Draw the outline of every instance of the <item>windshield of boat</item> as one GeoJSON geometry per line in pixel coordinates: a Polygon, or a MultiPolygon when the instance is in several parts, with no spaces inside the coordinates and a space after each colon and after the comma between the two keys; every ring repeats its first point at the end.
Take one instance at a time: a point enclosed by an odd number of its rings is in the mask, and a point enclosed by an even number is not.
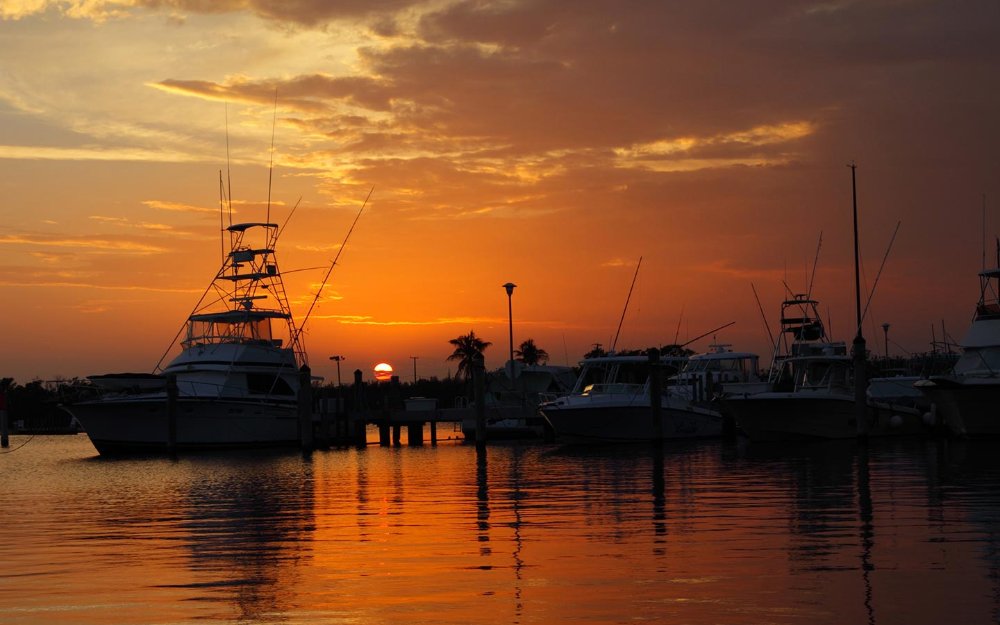
{"type": "Polygon", "coordinates": [[[271,319],[267,317],[244,317],[237,318],[219,318],[189,319],[187,326],[187,333],[183,345],[184,349],[195,346],[224,343],[255,343],[271,345],[280,347],[283,339],[272,337],[271,319]]]}
{"type": "Polygon", "coordinates": [[[611,361],[587,363],[581,373],[575,389],[575,393],[581,393],[586,389],[594,385],[621,384],[636,384],[641,385],[645,384],[648,377],[649,367],[648,361],[611,361]]]}
{"type": "Polygon", "coordinates": [[[987,347],[981,348],[971,347],[967,347],[954,366],[954,372],[957,374],[968,374],[976,372],[984,372],[993,374],[1000,371],[1000,348],[994,347],[987,347]]]}
{"type": "Polygon", "coordinates": [[[738,374],[742,379],[756,373],[756,358],[742,357],[733,357],[731,358],[711,358],[693,359],[689,361],[687,366],[684,371],[688,373],[721,372],[733,372],[738,374]]]}

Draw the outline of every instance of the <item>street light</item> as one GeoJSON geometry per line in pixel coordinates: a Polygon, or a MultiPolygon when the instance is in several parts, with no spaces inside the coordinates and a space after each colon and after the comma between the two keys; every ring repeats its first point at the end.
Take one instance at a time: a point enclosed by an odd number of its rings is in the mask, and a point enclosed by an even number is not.
{"type": "Polygon", "coordinates": [[[336,361],[337,365],[337,372],[338,388],[342,387],[341,386],[341,378],[340,361],[347,359],[341,355],[330,356],[330,360],[336,361]]]}
{"type": "Polygon", "coordinates": [[[888,362],[888,333],[890,326],[888,322],[881,324],[884,331],[885,339],[885,358],[888,362]]]}
{"type": "Polygon", "coordinates": [[[508,298],[509,328],[509,352],[510,372],[510,377],[513,378],[514,369],[513,368],[514,353],[513,342],[512,315],[512,295],[513,291],[516,286],[513,282],[509,282],[501,286],[505,288],[508,298]]]}
{"type": "Polygon", "coordinates": [[[410,356],[410,357],[413,361],[413,376],[414,384],[416,384],[417,380],[417,375],[416,362],[418,358],[419,360],[419,356],[410,356]]]}

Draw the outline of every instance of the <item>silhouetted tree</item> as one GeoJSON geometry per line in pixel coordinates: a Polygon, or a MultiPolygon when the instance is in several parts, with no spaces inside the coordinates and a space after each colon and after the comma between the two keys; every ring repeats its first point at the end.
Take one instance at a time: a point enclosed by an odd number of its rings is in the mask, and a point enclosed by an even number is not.
{"type": "Polygon", "coordinates": [[[468,380],[472,376],[473,359],[476,354],[482,354],[492,343],[476,337],[473,330],[469,334],[460,336],[450,340],[449,343],[455,346],[454,352],[446,359],[458,361],[458,365],[457,376],[468,380]]]}
{"type": "Polygon", "coordinates": [[[607,352],[603,349],[601,344],[594,344],[594,348],[585,354],[583,358],[592,358],[599,357],[607,355],[607,352]]]}
{"type": "Polygon", "coordinates": [[[521,343],[519,347],[515,352],[515,359],[527,365],[536,365],[543,364],[548,361],[549,355],[546,350],[539,348],[534,342],[534,340],[529,338],[521,343]]]}

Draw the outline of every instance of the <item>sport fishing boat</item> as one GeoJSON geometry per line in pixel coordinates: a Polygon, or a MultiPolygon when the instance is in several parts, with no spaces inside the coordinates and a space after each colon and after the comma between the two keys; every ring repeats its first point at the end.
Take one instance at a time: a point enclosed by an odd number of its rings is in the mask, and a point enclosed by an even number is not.
{"type": "Polygon", "coordinates": [[[220,269],[178,335],[181,352],[164,367],[157,366],[153,374],[112,374],[89,377],[100,392],[100,397],[65,406],[80,423],[101,455],[135,452],[158,452],[188,449],[296,445],[300,439],[297,401],[301,383],[300,367],[306,364],[306,356],[289,305],[275,253],[280,228],[276,223],[234,223],[224,230],[229,246],[220,269]]]}
{"type": "Polygon", "coordinates": [[[581,373],[573,392],[540,405],[539,410],[554,430],[557,440],[565,443],[632,442],[651,441],[661,437],[665,439],[720,437],[723,432],[723,418],[719,411],[705,404],[692,401],[688,386],[670,388],[670,380],[687,361],[686,357],[669,356],[661,358],[657,371],[660,393],[660,419],[658,428],[653,420],[654,409],[650,393],[653,370],[646,355],[607,355],[586,359],[583,363],[581,373]]]}
{"type": "Polygon", "coordinates": [[[962,436],[1000,435],[1000,417],[997,413],[997,407],[1000,402],[1000,301],[997,294],[1000,283],[1000,269],[991,269],[980,272],[980,296],[972,323],[960,344],[963,351],[950,374],[931,376],[927,379],[916,382],[914,386],[927,396],[951,433],[962,436]]]}
{"type": "MultiPolygon", "coordinates": [[[[773,387],[768,392],[729,397],[726,404],[735,415],[738,426],[753,441],[768,441],[807,438],[833,439],[923,432],[926,428],[921,412],[917,409],[872,402],[867,396],[867,355],[861,330],[863,318],[860,290],[856,192],[854,196],[854,243],[856,330],[852,356],[848,356],[846,342],[829,340],[818,309],[818,303],[809,294],[795,295],[781,304],[781,329],[777,337],[769,380],[773,387]]],[[[855,167],[852,162],[852,192],[856,191],[855,167]]]]}

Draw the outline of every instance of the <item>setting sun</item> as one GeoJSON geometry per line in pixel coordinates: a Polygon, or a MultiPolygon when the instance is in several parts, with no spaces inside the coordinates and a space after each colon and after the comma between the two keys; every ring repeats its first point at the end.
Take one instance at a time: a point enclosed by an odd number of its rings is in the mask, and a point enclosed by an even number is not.
{"type": "Polygon", "coordinates": [[[380,363],[376,365],[373,368],[375,379],[379,381],[386,381],[390,380],[393,374],[393,369],[391,365],[387,363],[380,363]]]}

